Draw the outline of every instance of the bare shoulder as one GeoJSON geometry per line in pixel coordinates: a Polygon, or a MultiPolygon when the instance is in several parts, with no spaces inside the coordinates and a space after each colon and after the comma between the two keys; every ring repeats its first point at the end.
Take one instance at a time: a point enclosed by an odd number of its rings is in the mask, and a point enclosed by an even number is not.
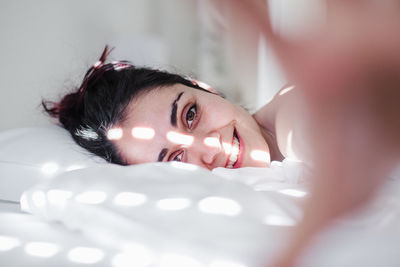
{"type": "Polygon", "coordinates": [[[270,101],[261,108],[253,115],[254,117],[260,125],[262,127],[271,131],[271,132],[275,132],[275,121],[277,115],[284,105],[287,105],[288,102],[292,102],[293,94],[295,86],[284,86],[279,92],[275,94],[271,101],[270,101]]]}
{"type": "Polygon", "coordinates": [[[254,117],[261,127],[269,131],[274,135],[278,148],[283,156],[303,160],[307,160],[309,152],[308,147],[309,140],[307,132],[308,130],[307,109],[301,91],[296,89],[294,86],[286,86],[277,93],[272,100],[255,113],[254,117]]]}

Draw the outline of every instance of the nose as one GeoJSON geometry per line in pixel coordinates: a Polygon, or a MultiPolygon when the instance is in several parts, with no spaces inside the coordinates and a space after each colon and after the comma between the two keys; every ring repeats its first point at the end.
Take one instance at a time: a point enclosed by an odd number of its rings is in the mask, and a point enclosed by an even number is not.
{"type": "Polygon", "coordinates": [[[221,138],[219,133],[215,131],[208,133],[208,134],[196,139],[196,140],[193,145],[192,149],[195,149],[194,153],[198,154],[199,158],[203,164],[207,165],[208,167],[212,167],[212,166],[216,159],[216,156],[222,151],[222,147],[220,138],[221,138]]]}

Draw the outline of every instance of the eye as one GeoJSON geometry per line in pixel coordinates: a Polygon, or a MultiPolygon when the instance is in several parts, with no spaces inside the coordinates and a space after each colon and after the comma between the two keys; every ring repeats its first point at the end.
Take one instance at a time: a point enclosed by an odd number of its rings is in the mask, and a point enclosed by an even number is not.
{"type": "Polygon", "coordinates": [[[168,161],[183,161],[184,151],[182,150],[178,150],[180,151],[177,151],[171,154],[169,158],[168,157],[168,161]]]}
{"type": "Polygon", "coordinates": [[[197,108],[196,104],[195,104],[190,107],[191,108],[187,111],[186,116],[186,120],[187,126],[190,130],[192,126],[192,125],[195,120],[197,116],[197,108]]]}

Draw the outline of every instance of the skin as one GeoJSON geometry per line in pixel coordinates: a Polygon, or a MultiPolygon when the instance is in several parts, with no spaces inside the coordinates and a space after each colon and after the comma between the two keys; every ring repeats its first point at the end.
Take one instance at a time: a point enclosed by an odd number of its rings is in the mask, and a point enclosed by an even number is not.
{"type": "Polygon", "coordinates": [[[323,31],[294,42],[282,39],[272,31],[266,2],[261,0],[234,0],[230,4],[240,12],[244,13],[265,36],[280,62],[289,80],[295,82],[301,93],[294,91],[277,97],[254,115],[262,135],[268,144],[272,158],[279,157],[278,151],[287,156],[290,143],[295,155],[302,159],[306,158],[299,144],[307,144],[311,152],[311,159],[315,167],[309,179],[313,182],[309,197],[304,207],[304,220],[298,225],[286,247],[269,266],[296,266],[296,262],[315,236],[337,218],[352,212],[366,203],[374,194],[384,181],[386,176],[400,160],[400,143],[398,139],[400,131],[398,98],[399,64],[400,60],[398,31],[400,23],[398,13],[398,1],[392,1],[392,7],[378,9],[367,1],[327,0],[328,8],[328,22],[323,31]],[[305,125],[308,121],[301,121],[306,111],[301,107],[296,107],[292,100],[296,94],[301,95],[306,100],[309,112],[309,135],[296,125],[305,125]]]}
{"type": "Polygon", "coordinates": [[[305,104],[303,93],[294,86],[285,86],[273,98],[273,99],[257,111],[253,116],[262,130],[263,135],[270,146],[271,156],[272,159],[280,161],[285,158],[289,158],[306,162],[310,160],[310,152],[307,144],[309,144],[309,136],[308,131],[310,127],[308,123],[308,110],[305,104]]]}
{"type": "Polygon", "coordinates": [[[370,200],[385,181],[386,177],[400,161],[400,126],[399,119],[400,109],[398,104],[399,94],[400,47],[399,28],[400,24],[399,1],[335,0],[326,0],[327,19],[321,30],[304,36],[299,40],[284,39],[273,31],[270,21],[267,2],[260,0],[232,0],[231,5],[246,17],[267,39],[289,80],[294,81],[304,96],[309,111],[310,135],[308,143],[314,168],[308,180],[313,181],[308,200],[305,204],[303,219],[296,228],[286,247],[269,266],[280,267],[297,266],[298,260],[315,237],[335,220],[352,212],[366,204],[370,200]]]}
{"type": "MultiPolygon", "coordinates": [[[[230,145],[233,141],[234,130],[236,129],[240,139],[240,149],[238,161],[232,168],[247,167],[268,167],[270,162],[268,158],[261,160],[255,160],[251,155],[252,151],[257,150],[270,154],[270,149],[264,136],[266,132],[258,124],[251,114],[242,108],[229,102],[218,95],[191,88],[180,84],[155,89],[139,96],[128,105],[126,118],[121,125],[115,126],[122,129],[123,136],[114,142],[128,164],[155,162],[160,158],[160,152],[167,151],[160,161],[167,161],[176,160],[191,163],[209,169],[213,169],[217,167],[227,167],[231,151],[225,149],[226,144],[230,145]],[[134,127],[143,127],[154,130],[154,136],[150,139],[133,138],[131,132],[134,127]],[[177,133],[182,136],[193,140],[191,144],[171,139],[167,137],[170,132],[177,133]],[[176,127],[171,122],[171,112],[174,101],[176,104],[176,127]],[[204,140],[207,139],[217,141],[207,145],[204,140]]],[[[271,142],[271,146],[275,152],[276,146],[271,142]]]]}

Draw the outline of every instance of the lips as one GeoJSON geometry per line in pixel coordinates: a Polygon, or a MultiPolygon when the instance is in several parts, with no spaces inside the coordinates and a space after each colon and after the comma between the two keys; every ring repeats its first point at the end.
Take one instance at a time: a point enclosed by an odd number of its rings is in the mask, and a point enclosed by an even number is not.
{"type": "Polygon", "coordinates": [[[236,129],[235,128],[233,134],[231,152],[227,161],[226,168],[239,168],[243,159],[243,149],[244,151],[243,141],[238,133],[236,129]]]}
{"type": "Polygon", "coordinates": [[[228,165],[227,163],[226,168],[233,168],[233,167],[236,163],[238,159],[239,153],[240,144],[239,139],[236,134],[236,132],[235,130],[233,136],[231,152],[228,161],[228,165]]]}

